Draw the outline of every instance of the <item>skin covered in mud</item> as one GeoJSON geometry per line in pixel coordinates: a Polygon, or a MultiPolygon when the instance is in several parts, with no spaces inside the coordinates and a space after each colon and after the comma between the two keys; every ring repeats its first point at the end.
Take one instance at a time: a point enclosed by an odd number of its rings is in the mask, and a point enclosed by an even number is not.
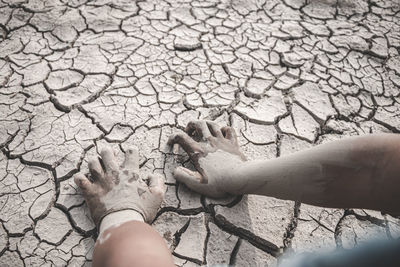
{"type": "Polygon", "coordinates": [[[245,156],[241,153],[234,128],[228,127],[224,127],[220,128],[216,123],[209,121],[193,121],[188,124],[184,133],[177,133],[170,136],[168,143],[170,145],[179,144],[188,154],[197,171],[193,171],[183,167],[179,167],[174,170],[174,175],[177,180],[184,183],[190,188],[196,191],[211,197],[218,198],[226,197],[230,194],[238,194],[235,189],[244,186],[245,179],[233,179],[232,174],[236,168],[246,161],[245,156]]]}
{"type": "Polygon", "coordinates": [[[150,226],[146,222],[151,223],[157,213],[164,198],[165,188],[163,176],[152,174],[141,176],[139,170],[139,157],[137,148],[129,148],[125,154],[125,160],[121,167],[117,165],[113,151],[109,148],[105,148],[100,152],[101,158],[89,161],[90,179],[82,174],[75,175],[75,182],[80,188],[88,206],[93,220],[96,224],[99,231],[99,236],[94,247],[93,258],[93,266],[164,266],[168,267],[173,266],[171,254],[161,236],[150,226]]]}
{"type": "Polygon", "coordinates": [[[113,151],[108,148],[101,151],[101,163],[99,159],[92,159],[89,163],[89,169],[93,182],[82,174],[75,175],[75,181],[82,191],[91,213],[94,222],[99,227],[102,219],[107,215],[114,212],[124,210],[132,210],[141,214],[146,222],[151,222],[154,218],[164,196],[165,188],[163,177],[154,174],[150,174],[144,179],[141,178],[139,172],[139,165],[138,152],[137,148],[130,148],[125,155],[125,161],[121,167],[117,165],[113,151]]]}
{"type": "Polygon", "coordinates": [[[316,146],[309,149],[274,159],[246,161],[238,146],[234,130],[230,127],[219,128],[214,122],[206,121],[194,121],[187,124],[186,133],[173,134],[168,141],[170,145],[179,144],[188,154],[197,171],[192,171],[182,167],[174,169],[174,175],[177,180],[184,183],[190,188],[209,197],[219,198],[229,195],[256,194],[297,201],[313,205],[335,208],[365,208],[378,210],[393,214],[399,214],[400,210],[398,204],[400,200],[397,190],[400,185],[397,167],[400,157],[400,136],[393,134],[380,134],[352,137],[316,146]]]}

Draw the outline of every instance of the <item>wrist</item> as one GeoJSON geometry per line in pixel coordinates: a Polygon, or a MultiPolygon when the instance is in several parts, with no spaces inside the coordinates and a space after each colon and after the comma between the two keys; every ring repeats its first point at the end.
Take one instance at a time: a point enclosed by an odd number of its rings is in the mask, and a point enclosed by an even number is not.
{"type": "Polygon", "coordinates": [[[237,162],[237,164],[232,168],[228,170],[227,169],[225,173],[225,177],[223,180],[223,186],[222,187],[224,191],[230,195],[240,195],[249,194],[248,189],[249,185],[248,176],[244,171],[246,163],[248,163],[248,161],[243,161],[245,162],[237,162]]]}
{"type": "Polygon", "coordinates": [[[104,231],[108,229],[113,227],[117,227],[126,222],[131,221],[137,221],[144,222],[144,219],[142,215],[138,212],[134,210],[129,209],[127,210],[116,211],[106,215],[101,221],[99,228],[99,236],[101,236],[104,231]]]}
{"type": "Polygon", "coordinates": [[[264,191],[265,189],[274,191],[274,185],[276,185],[279,180],[274,179],[273,176],[268,173],[262,168],[266,163],[266,161],[260,160],[255,160],[251,161],[246,161],[236,164],[238,165],[229,172],[230,178],[230,182],[226,182],[226,188],[228,192],[233,195],[260,194],[260,191],[264,191]]]}
{"type": "Polygon", "coordinates": [[[302,184],[295,181],[291,178],[291,171],[285,171],[292,167],[296,164],[283,164],[281,157],[276,159],[247,161],[240,165],[235,169],[234,180],[241,181],[241,186],[236,188],[238,188],[238,194],[250,194],[261,195],[283,199],[288,199],[299,200],[295,196],[301,194],[302,184]]]}

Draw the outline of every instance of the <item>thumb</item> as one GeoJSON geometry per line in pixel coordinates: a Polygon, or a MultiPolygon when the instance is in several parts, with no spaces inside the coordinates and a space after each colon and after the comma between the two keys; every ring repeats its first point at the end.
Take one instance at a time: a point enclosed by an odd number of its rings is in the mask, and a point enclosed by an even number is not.
{"type": "Polygon", "coordinates": [[[189,188],[201,194],[205,195],[209,195],[213,191],[208,184],[201,183],[201,181],[205,178],[199,172],[190,170],[186,168],[182,167],[178,167],[174,170],[173,174],[176,180],[184,184],[189,188]]]}
{"type": "Polygon", "coordinates": [[[178,167],[174,170],[173,174],[176,180],[185,184],[189,188],[203,195],[214,198],[220,198],[228,196],[227,193],[220,190],[214,185],[207,183],[202,183],[202,181],[206,180],[202,174],[196,171],[193,171],[183,167],[178,167]]]}
{"type": "Polygon", "coordinates": [[[199,172],[190,170],[186,168],[182,167],[178,167],[174,170],[173,174],[176,180],[185,184],[189,186],[189,184],[200,184],[203,178],[203,177],[199,172]]]}

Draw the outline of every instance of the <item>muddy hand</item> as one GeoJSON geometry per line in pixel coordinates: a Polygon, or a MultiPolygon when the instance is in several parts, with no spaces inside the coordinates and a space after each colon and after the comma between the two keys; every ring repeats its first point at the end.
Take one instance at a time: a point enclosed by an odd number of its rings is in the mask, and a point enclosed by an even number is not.
{"type": "Polygon", "coordinates": [[[147,175],[144,179],[139,175],[139,159],[137,147],[128,149],[125,155],[125,161],[121,167],[118,166],[113,151],[109,148],[101,150],[101,159],[96,158],[89,161],[89,167],[91,179],[90,180],[84,175],[80,173],[76,174],[74,178],[75,182],[81,190],[90,210],[92,218],[98,228],[103,217],[115,211],[126,210],[134,210],[140,213],[146,222],[151,222],[154,218],[163,200],[165,191],[164,180],[162,176],[151,174],[147,175]]]}
{"type": "Polygon", "coordinates": [[[193,121],[188,123],[186,129],[186,133],[177,133],[170,136],[168,143],[170,145],[179,144],[186,152],[189,156],[197,171],[192,171],[183,167],[179,167],[174,170],[174,176],[178,181],[182,182],[193,190],[205,195],[216,198],[225,197],[229,195],[235,195],[243,185],[244,181],[240,179],[233,178],[234,169],[246,160],[244,156],[240,151],[235,131],[230,127],[224,127],[220,128],[217,124],[211,121],[193,121]],[[198,143],[194,138],[196,137],[201,140],[198,143]]]}

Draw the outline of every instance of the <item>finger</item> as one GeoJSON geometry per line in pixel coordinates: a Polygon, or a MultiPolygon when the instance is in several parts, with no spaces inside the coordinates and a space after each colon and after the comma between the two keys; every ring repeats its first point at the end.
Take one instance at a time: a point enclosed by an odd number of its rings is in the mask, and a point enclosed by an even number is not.
{"type": "Polygon", "coordinates": [[[209,130],[213,136],[219,138],[223,138],[223,135],[221,131],[219,125],[212,121],[206,121],[206,123],[208,127],[209,130]]]}
{"type": "Polygon", "coordinates": [[[187,126],[185,130],[189,136],[193,136],[194,133],[196,133],[199,137],[204,139],[208,139],[212,136],[208,127],[205,121],[190,121],[187,126]]]}
{"type": "Polygon", "coordinates": [[[163,176],[155,174],[150,174],[148,175],[149,185],[149,191],[153,194],[161,196],[163,199],[166,189],[163,176]]]}
{"type": "Polygon", "coordinates": [[[81,189],[84,194],[84,195],[88,194],[92,191],[93,187],[93,185],[86,176],[80,173],[79,173],[74,176],[74,181],[77,186],[81,189]]]}
{"type": "Polygon", "coordinates": [[[113,151],[110,147],[107,147],[103,149],[100,154],[105,168],[105,171],[108,173],[119,170],[118,169],[118,165],[117,165],[113,151]]]}
{"type": "Polygon", "coordinates": [[[177,133],[170,136],[168,141],[168,145],[173,146],[171,145],[178,144],[184,149],[186,153],[190,155],[197,152],[200,152],[201,150],[200,144],[195,141],[185,133],[177,133]]]}
{"type": "Polygon", "coordinates": [[[88,165],[91,176],[95,180],[99,180],[104,176],[104,172],[102,167],[98,158],[92,158],[91,160],[90,158],[88,165]]]}
{"type": "Polygon", "coordinates": [[[123,164],[123,167],[132,171],[135,172],[139,170],[139,157],[138,148],[134,146],[128,148],[125,154],[125,160],[123,164]]]}
{"type": "Polygon", "coordinates": [[[238,145],[237,136],[235,131],[232,127],[226,126],[222,128],[221,127],[221,131],[223,135],[226,139],[231,140],[234,144],[238,145]]]}
{"type": "Polygon", "coordinates": [[[204,179],[202,175],[198,172],[189,170],[189,169],[182,167],[178,167],[174,170],[173,174],[174,178],[179,182],[180,182],[184,184],[189,188],[201,194],[208,195],[210,190],[207,184],[201,183],[204,179]]]}

